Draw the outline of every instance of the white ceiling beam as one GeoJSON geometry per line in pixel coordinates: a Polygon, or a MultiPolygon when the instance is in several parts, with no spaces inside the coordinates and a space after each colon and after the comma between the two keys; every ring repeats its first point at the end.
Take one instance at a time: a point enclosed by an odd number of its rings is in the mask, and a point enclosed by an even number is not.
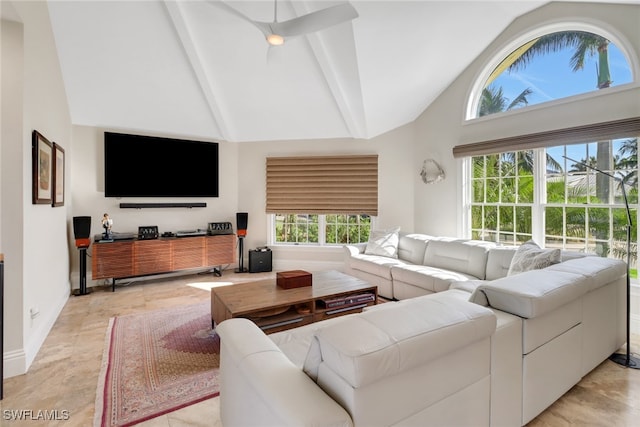
{"type": "Polygon", "coordinates": [[[195,74],[212,116],[215,126],[218,128],[221,138],[227,141],[234,140],[226,124],[230,122],[225,118],[220,106],[216,100],[215,89],[214,85],[208,77],[190,31],[178,1],[172,0],[163,0],[163,3],[175,28],[188,60],[195,74]]]}
{"type": "MultiPolygon", "coordinates": [[[[311,33],[305,36],[316,59],[347,128],[353,138],[368,138],[364,109],[363,98],[354,39],[352,22],[340,24],[341,25],[349,25],[350,40],[343,40],[344,44],[340,46],[341,51],[344,51],[346,44],[349,43],[350,53],[339,58],[333,57],[340,53],[336,50],[332,56],[331,47],[320,35],[321,32],[311,33]],[[342,64],[342,70],[338,66],[342,64]]],[[[298,17],[311,12],[306,6],[304,2],[290,2],[298,17]]],[[[330,27],[327,31],[331,31],[330,27]]]]}

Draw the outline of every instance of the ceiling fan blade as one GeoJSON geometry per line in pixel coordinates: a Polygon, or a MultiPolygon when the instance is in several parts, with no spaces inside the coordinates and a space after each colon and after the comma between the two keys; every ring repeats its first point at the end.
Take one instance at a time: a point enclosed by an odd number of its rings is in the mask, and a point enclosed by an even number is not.
{"type": "Polygon", "coordinates": [[[291,37],[311,33],[317,31],[357,18],[358,14],[355,8],[348,2],[343,4],[334,6],[314,12],[283,22],[275,22],[270,24],[272,29],[277,33],[285,37],[291,37]]]}
{"type": "Polygon", "coordinates": [[[265,36],[265,37],[272,33],[270,26],[270,24],[258,21],[252,20],[232,7],[221,1],[211,0],[206,1],[213,6],[223,10],[245,21],[250,23],[260,30],[265,36]]]}

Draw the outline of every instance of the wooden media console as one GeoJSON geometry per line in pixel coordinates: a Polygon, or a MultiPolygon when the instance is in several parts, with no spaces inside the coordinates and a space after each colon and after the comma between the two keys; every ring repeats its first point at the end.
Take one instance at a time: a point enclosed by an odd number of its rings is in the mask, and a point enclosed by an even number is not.
{"type": "Polygon", "coordinates": [[[92,279],[112,279],[112,290],[115,290],[115,283],[116,279],[164,273],[197,268],[217,267],[236,262],[236,234],[222,235],[160,238],[149,240],[134,240],[107,242],[95,242],[93,246],[92,263],[92,279]]]}

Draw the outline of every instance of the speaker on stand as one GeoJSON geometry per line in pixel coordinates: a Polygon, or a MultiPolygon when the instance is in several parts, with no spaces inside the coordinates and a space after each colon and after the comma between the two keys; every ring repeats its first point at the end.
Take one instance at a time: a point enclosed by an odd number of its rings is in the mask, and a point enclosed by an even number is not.
{"type": "Polygon", "coordinates": [[[236,273],[243,273],[248,271],[244,267],[244,255],[243,242],[247,232],[248,214],[247,212],[237,212],[236,215],[237,230],[238,242],[239,253],[238,260],[238,269],[235,270],[236,273]]]}
{"type": "Polygon", "coordinates": [[[88,290],[86,284],[86,251],[90,245],[91,216],[80,216],[78,217],[73,217],[73,224],[75,243],[79,251],[80,271],[80,288],[73,291],[73,295],[76,296],[86,295],[92,292],[88,290]]]}

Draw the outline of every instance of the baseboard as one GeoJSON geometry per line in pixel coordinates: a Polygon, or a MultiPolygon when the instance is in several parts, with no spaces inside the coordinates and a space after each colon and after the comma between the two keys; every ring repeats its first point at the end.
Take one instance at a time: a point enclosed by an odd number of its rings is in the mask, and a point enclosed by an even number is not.
{"type": "Polygon", "coordinates": [[[25,372],[27,371],[33,362],[37,354],[54,325],[69,298],[69,291],[71,284],[67,283],[66,287],[62,287],[62,290],[56,301],[52,301],[51,305],[54,309],[46,312],[41,312],[41,315],[46,317],[41,319],[40,325],[36,328],[30,336],[25,348],[25,372]]]}
{"type": "Polygon", "coordinates": [[[27,370],[26,355],[23,349],[9,351],[3,353],[4,363],[4,368],[3,373],[4,378],[8,378],[24,374],[27,370]]]}
{"type": "Polygon", "coordinates": [[[344,267],[344,262],[311,261],[291,260],[286,261],[273,261],[273,271],[303,270],[311,272],[315,271],[334,270],[343,271],[344,267]]]}

